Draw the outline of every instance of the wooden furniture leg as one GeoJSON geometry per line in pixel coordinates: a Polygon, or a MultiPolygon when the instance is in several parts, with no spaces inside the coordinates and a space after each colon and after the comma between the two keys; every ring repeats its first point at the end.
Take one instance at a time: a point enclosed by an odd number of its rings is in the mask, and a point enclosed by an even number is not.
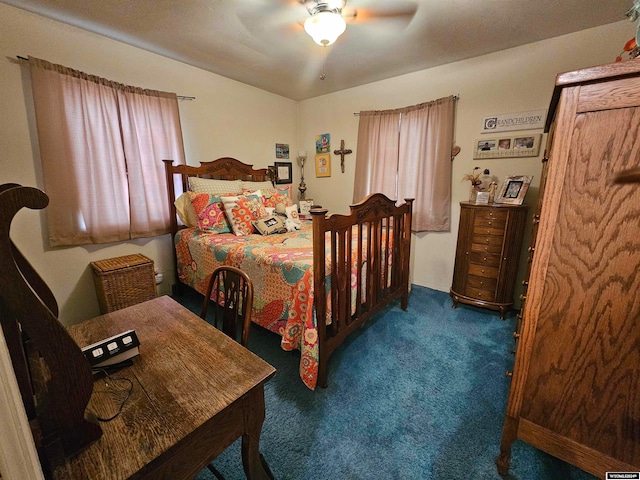
{"type": "Polygon", "coordinates": [[[242,457],[244,470],[247,480],[269,480],[273,478],[266,462],[259,452],[259,443],[262,426],[265,416],[264,390],[262,386],[260,387],[247,394],[247,399],[246,404],[249,408],[245,410],[245,432],[242,436],[242,457]]]}

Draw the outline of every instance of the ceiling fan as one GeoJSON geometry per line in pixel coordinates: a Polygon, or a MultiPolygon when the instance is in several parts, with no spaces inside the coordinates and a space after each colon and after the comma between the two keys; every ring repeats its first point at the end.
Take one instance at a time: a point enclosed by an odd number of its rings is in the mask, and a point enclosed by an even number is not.
{"type": "MultiPolygon", "coordinates": [[[[347,0],[299,0],[306,8],[310,16],[304,21],[304,28],[317,44],[325,47],[334,43],[341,34],[345,32],[348,20],[353,21],[358,17],[358,11],[354,9],[345,10],[347,0]]],[[[388,17],[405,17],[410,20],[418,9],[414,2],[394,2],[395,6],[388,6],[392,2],[383,1],[386,7],[378,10],[366,9],[364,17],[368,19],[388,17]]]]}

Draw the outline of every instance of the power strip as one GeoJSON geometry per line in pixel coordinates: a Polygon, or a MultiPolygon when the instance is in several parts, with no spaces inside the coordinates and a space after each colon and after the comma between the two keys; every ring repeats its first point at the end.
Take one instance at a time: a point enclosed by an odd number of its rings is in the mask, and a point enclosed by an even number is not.
{"type": "Polygon", "coordinates": [[[82,348],[82,351],[92,367],[102,367],[116,364],[124,361],[139,355],[139,348],[140,343],[134,330],[129,330],[82,348]]]}

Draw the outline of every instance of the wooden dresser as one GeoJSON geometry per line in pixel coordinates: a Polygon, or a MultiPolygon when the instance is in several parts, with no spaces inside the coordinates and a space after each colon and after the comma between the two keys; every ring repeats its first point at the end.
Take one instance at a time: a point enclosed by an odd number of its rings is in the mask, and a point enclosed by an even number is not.
{"type": "Polygon", "coordinates": [[[500,318],[504,319],[506,312],[513,304],[514,287],[517,273],[524,229],[527,219],[528,207],[501,204],[479,205],[461,201],[461,208],[453,282],[450,291],[454,308],[459,302],[500,311],[500,318]]]}
{"type": "Polygon", "coordinates": [[[613,180],[622,172],[640,167],[640,61],[632,60],[558,75],[548,116],[548,161],[544,163],[541,189],[532,240],[532,258],[524,301],[515,361],[497,466],[501,475],[508,472],[512,443],[520,439],[600,478],[605,478],[605,472],[639,472],[640,466],[640,188],[632,183],[618,183],[613,180]]]}

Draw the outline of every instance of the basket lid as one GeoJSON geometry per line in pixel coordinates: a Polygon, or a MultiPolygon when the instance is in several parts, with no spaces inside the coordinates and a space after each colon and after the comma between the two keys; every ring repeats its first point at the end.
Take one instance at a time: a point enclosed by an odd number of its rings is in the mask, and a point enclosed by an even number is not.
{"type": "Polygon", "coordinates": [[[133,254],[124,256],[107,259],[91,262],[92,267],[97,271],[104,272],[117,270],[145,264],[152,263],[152,260],[141,254],[133,254]]]}

